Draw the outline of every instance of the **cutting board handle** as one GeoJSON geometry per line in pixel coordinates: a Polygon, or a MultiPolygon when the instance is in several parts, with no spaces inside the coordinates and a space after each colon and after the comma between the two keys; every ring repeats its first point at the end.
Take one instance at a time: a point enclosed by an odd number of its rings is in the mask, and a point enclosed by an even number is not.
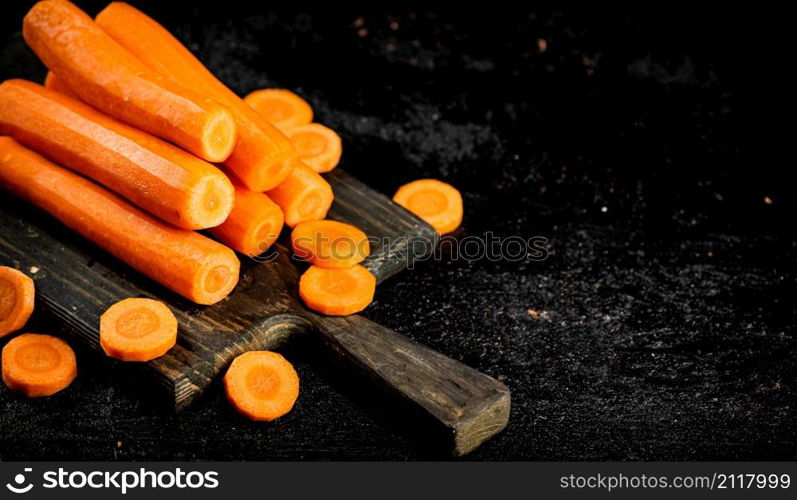
{"type": "Polygon", "coordinates": [[[455,455],[464,455],[506,427],[510,411],[510,391],[503,383],[464,364],[417,343],[398,333],[359,316],[343,317],[317,317],[314,321],[324,341],[338,358],[364,373],[371,379],[401,397],[426,416],[425,420],[442,429],[455,455]]]}

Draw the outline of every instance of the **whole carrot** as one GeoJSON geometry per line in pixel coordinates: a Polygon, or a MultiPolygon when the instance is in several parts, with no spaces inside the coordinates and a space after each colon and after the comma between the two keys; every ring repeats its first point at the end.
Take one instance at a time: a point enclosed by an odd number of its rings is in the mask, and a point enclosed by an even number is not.
{"type": "Polygon", "coordinates": [[[97,24],[115,40],[132,53],[152,70],[184,86],[205,94],[231,111],[236,124],[239,138],[235,149],[224,164],[251,190],[260,192],[270,190],[284,181],[300,161],[291,143],[282,133],[223,84],[186,48],[160,24],[128,4],[120,2],[112,2],[96,18],[97,24]]]}
{"type": "Polygon", "coordinates": [[[66,86],[83,100],[101,111],[157,136],[168,140],[209,161],[220,162],[227,158],[235,145],[237,136],[235,123],[229,111],[208,97],[170,81],[151,70],[98,27],[90,17],[66,0],[44,0],[35,4],[24,18],[23,35],[28,44],[50,70],[56,73],[66,86]]]}
{"type": "Polygon", "coordinates": [[[213,304],[227,296],[238,282],[240,263],[231,249],[198,233],[174,227],[152,217],[128,204],[121,198],[94,183],[51,162],[8,137],[0,137],[0,186],[46,211],[58,219],[64,224],[142,273],[190,300],[199,304],[213,304]]]}
{"type": "Polygon", "coordinates": [[[216,167],[174,146],[108,117],[80,102],[31,82],[20,80],[9,80],[0,84],[0,133],[10,135],[28,147],[110,188],[151,213],[175,225],[188,229],[202,229],[221,224],[228,216],[234,203],[234,189],[228,178],[216,167]]]}

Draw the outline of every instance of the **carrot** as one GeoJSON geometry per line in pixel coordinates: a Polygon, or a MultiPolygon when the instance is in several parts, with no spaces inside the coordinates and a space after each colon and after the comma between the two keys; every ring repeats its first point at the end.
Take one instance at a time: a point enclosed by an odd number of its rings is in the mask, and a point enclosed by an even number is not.
{"type": "Polygon", "coordinates": [[[246,103],[280,130],[299,125],[310,124],[313,120],[313,112],[311,106],[303,99],[292,91],[284,89],[261,89],[250,93],[243,99],[246,103]]]}
{"type": "Polygon", "coordinates": [[[216,167],[174,146],[112,119],[84,104],[34,83],[21,80],[8,80],[0,85],[0,133],[8,134],[27,146],[115,191],[142,208],[170,223],[188,229],[200,229],[218,225],[226,219],[233,207],[234,189],[227,177],[216,167]]]}
{"type": "Polygon", "coordinates": [[[293,227],[299,223],[310,220],[319,220],[325,218],[334,198],[331,186],[316,172],[304,164],[299,164],[285,181],[274,189],[267,192],[268,196],[281,208],[284,214],[285,222],[288,226],[293,227]]]}
{"type": "Polygon", "coordinates": [[[420,179],[401,186],[393,197],[393,201],[402,206],[428,223],[440,234],[445,234],[454,231],[461,223],[463,215],[463,204],[461,195],[457,189],[446,183],[433,179],[420,179]]]}
{"type": "Polygon", "coordinates": [[[74,352],[67,343],[60,339],[49,335],[26,333],[15,338],[8,342],[2,351],[2,377],[4,382],[12,391],[19,392],[28,397],[40,397],[52,395],[68,387],[77,375],[76,358],[74,352]]]}
{"type": "Polygon", "coordinates": [[[291,141],[303,162],[317,172],[322,173],[331,171],[339,164],[342,152],[342,144],[341,139],[336,132],[318,123],[310,123],[284,129],[285,134],[291,141]]]}
{"type": "Polygon", "coordinates": [[[227,220],[220,225],[210,229],[210,233],[228,246],[248,256],[253,257],[264,252],[275,242],[283,227],[284,217],[281,209],[265,194],[251,191],[234,180],[235,190],[235,202],[233,210],[227,220]]]}
{"type": "Polygon", "coordinates": [[[261,421],[272,421],[288,413],[292,409],[299,394],[299,378],[293,366],[280,354],[268,351],[251,351],[235,357],[224,377],[223,381],[228,399],[238,412],[252,420],[261,421]]]}
{"type": "Polygon", "coordinates": [[[316,266],[312,266],[301,276],[299,286],[299,293],[302,299],[309,308],[326,315],[341,316],[348,315],[361,311],[371,303],[375,294],[376,278],[369,271],[360,265],[346,268],[324,268],[316,266]]]}
{"type": "Polygon", "coordinates": [[[80,98],[73,92],[52,72],[48,72],[45,78],[44,86],[49,89],[74,99],[79,100],[80,98]]]}
{"type": "Polygon", "coordinates": [[[100,344],[106,355],[120,360],[144,362],[157,358],[163,355],[176,344],[177,334],[177,321],[173,313],[163,302],[144,298],[128,298],[114,304],[100,316],[100,344]]]}
{"type": "Polygon", "coordinates": [[[204,67],[199,60],[160,24],[126,3],[112,2],[96,18],[97,24],[114,39],[137,57],[152,70],[184,86],[206,95],[226,107],[233,115],[238,133],[238,142],[230,157],[224,163],[250,190],[262,192],[272,189],[285,180],[299,161],[296,152],[288,139],[275,127],[251,108],[204,67]]]}
{"type": "Polygon", "coordinates": [[[58,166],[7,137],[0,137],[0,185],[51,214],[69,227],[145,275],[198,304],[213,304],[227,296],[238,282],[240,264],[233,251],[223,245],[195,232],[173,227],[135,208],[114,194],[84,178],[58,166]]]}
{"type": "Polygon", "coordinates": [[[190,87],[184,87],[166,79],[151,70],[107,34],[86,14],[67,0],[44,0],[35,4],[23,20],[23,35],[27,43],[51,71],[55,72],[67,87],[84,101],[107,114],[176,144],[208,161],[217,162],[225,160],[231,153],[237,138],[235,120],[226,108],[190,87]]]}
{"type": "Polygon", "coordinates": [[[349,224],[331,220],[321,220],[319,221],[307,221],[296,225],[291,234],[291,242],[293,250],[296,256],[317,266],[330,268],[349,267],[361,263],[370,253],[370,244],[367,235],[359,229],[349,224]]]}
{"type": "Polygon", "coordinates": [[[34,307],[35,286],[33,280],[18,270],[0,265],[0,337],[21,329],[26,323],[32,314],[34,307]]]}

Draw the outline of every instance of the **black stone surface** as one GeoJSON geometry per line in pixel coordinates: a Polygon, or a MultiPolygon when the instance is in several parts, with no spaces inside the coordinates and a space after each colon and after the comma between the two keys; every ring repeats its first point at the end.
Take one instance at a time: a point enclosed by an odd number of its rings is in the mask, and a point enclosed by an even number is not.
{"type": "MultiPolygon", "coordinates": [[[[231,87],[241,93],[268,86],[293,88],[311,102],[319,120],[337,130],[344,139],[344,168],[372,186],[390,194],[402,183],[421,177],[443,178],[464,192],[465,221],[454,236],[545,237],[550,251],[547,260],[500,261],[453,259],[449,250],[382,285],[366,316],[503,380],[513,391],[513,413],[507,430],[467,458],[478,460],[588,460],[797,459],[795,296],[797,281],[794,189],[787,161],[773,157],[754,142],[773,127],[759,112],[773,104],[771,65],[778,12],[695,11],[676,7],[647,12],[590,11],[465,11],[448,4],[433,11],[400,7],[379,11],[353,8],[260,12],[255,7],[177,8],[173,2],[134,2],[170,28],[231,87]]],[[[404,460],[447,459],[357,384],[324,362],[310,342],[283,351],[301,372],[301,395],[294,412],[272,424],[248,422],[231,411],[218,384],[194,407],[174,417],[150,402],[135,373],[79,350],[79,378],[68,391],[47,400],[24,400],[0,386],[0,459],[404,460]]],[[[27,2],[10,2],[0,21],[4,35],[17,30],[27,2]]],[[[57,331],[46,317],[37,317],[28,330],[57,331]]],[[[101,2],[78,2],[95,14],[101,2]]]]}

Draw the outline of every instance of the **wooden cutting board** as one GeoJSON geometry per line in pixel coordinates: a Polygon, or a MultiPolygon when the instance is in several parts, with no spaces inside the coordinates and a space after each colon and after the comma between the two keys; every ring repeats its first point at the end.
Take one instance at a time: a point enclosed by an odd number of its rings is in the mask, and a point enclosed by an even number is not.
{"type": "MultiPolygon", "coordinates": [[[[179,321],[178,344],[164,356],[142,365],[142,372],[178,412],[195,400],[236,356],[250,350],[275,348],[299,333],[318,334],[337,360],[378,385],[423,416],[416,430],[425,436],[436,432],[457,456],[469,452],[506,426],[510,409],[510,392],[503,383],[357,315],[342,318],[324,317],[305,309],[297,295],[299,269],[286,248],[278,244],[257,262],[242,256],[241,282],[230,296],[214,306],[199,306],[162,287],[60,225],[58,221],[0,190],[0,264],[18,268],[36,280],[38,306],[45,308],[61,321],[67,331],[99,353],[99,317],[111,304],[128,297],[151,297],[167,302],[179,321]]],[[[329,218],[351,223],[378,240],[364,264],[381,282],[431,253],[438,238],[432,227],[339,169],[326,176],[336,196],[329,218]]],[[[9,65],[29,56],[16,38],[0,47],[0,68],[9,73],[9,65]]]]}

